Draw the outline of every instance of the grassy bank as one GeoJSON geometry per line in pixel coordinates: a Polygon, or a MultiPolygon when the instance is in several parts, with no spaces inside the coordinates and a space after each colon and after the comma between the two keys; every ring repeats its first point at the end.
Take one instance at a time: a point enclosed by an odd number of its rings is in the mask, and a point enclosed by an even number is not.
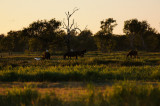
{"type": "Polygon", "coordinates": [[[9,66],[2,70],[0,70],[0,81],[34,81],[38,82],[45,81],[54,81],[52,82],[59,81],[97,81],[116,80],[135,80],[154,81],[159,81],[160,79],[160,66],[144,66],[134,67],[136,66],[130,67],[125,67],[127,66],[121,67],[112,67],[104,65],[96,65],[92,66],[88,65],[79,65],[77,66],[61,66],[41,67],[33,67],[35,66],[27,67],[19,67],[13,68],[9,66]]]}
{"type": "Polygon", "coordinates": [[[135,83],[124,82],[121,84],[115,84],[112,88],[112,90],[107,90],[104,92],[103,93],[95,89],[95,88],[92,84],[88,84],[87,91],[87,93],[86,94],[81,96],[80,95],[76,95],[80,97],[79,98],[75,100],[76,99],[64,100],[62,99],[55,94],[54,91],[51,92],[43,95],[39,92],[30,88],[24,88],[22,89],[16,88],[12,90],[7,91],[6,94],[0,94],[0,98],[1,106],[8,106],[12,105],[17,106],[45,106],[72,106],[119,106],[157,106],[159,105],[160,95],[160,86],[158,85],[151,85],[149,84],[136,86],[138,85],[135,83]]]}

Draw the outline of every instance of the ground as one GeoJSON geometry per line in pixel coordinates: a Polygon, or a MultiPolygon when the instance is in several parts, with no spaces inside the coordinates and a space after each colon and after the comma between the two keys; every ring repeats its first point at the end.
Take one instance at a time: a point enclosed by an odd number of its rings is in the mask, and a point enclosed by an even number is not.
{"type": "Polygon", "coordinates": [[[93,87],[97,91],[103,93],[109,92],[113,92],[116,85],[123,85],[124,82],[131,83],[135,82],[136,86],[146,85],[150,85],[154,87],[159,86],[160,74],[159,70],[160,60],[160,52],[139,52],[138,54],[140,58],[126,58],[127,52],[123,52],[103,53],[95,51],[96,52],[87,52],[83,58],[81,57],[69,59],[64,60],[62,53],[56,53],[51,55],[51,60],[40,60],[38,61],[33,58],[37,57],[41,57],[41,53],[32,53],[28,54],[20,53],[13,53],[11,56],[6,53],[1,53],[2,57],[0,60],[0,92],[1,95],[7,95],[7,91],[15,89],[21,89],[28,88],[37,91],[43,95],[50,94],[52,91],[59,98],[66,101],[77,100],[82,97],[87,96],[91,88],[93,91],[93,87]],[[51,75],[56,75],[56,80],[47,77],[54,77],[51,75]],[[92,73],[91,71],[95,72],[97,73],[92,73]],[[43,78],[41,81],[41,76],[43,78]],[[40,77],[36,76],[40,75],[40,77]],[[17,77],[21,77],[20,79],[17,77]],[[85,79],[84,81],[83,76],[85,79]]]}

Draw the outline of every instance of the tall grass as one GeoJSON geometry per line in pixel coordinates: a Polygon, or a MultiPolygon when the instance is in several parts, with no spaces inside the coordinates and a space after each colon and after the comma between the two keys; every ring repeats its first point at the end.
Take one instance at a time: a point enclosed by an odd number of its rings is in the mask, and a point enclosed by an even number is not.
{"type": "Polygon", "coordinates": [[[118,85],[114,86],[113,91],[109,96],[108,100],[109,102],[109,104],[116,106],[157,106],[159,105],[160,95],[160,86],[156,86],[156,87],[152,85],[139,85],[135,83],[123,83],[122,85],[118,85]]]}
{"type": "Polygon", "coordinates": [[[68,100],[68,101],[61,99],[54,93],[54,91],[48,94],[43,94],[43,95],[37,91],[33,90],[29,89],[31,88],[23,89],[16,89],[9,91],[4,95],[0,94],[0,101],[2,106],[11,106],[9,105],[16,106],[157,106],[159,105],[160,95],[160,86],[146,85],[139,85],[138,87],[136,83],[133,83],[125,82],[122,84],[114,85],[113,90],[109,92],[108,92],[106,88],[106,92],[101,92],[96,90],[94,86],[89,84],[88,87],[88,91],[86,94],[75,100],[68,100]]]}
{"type": "Polygon", "coordinates": [[[30,105],[32,104],[32,101],[34,101],[39,97],[39,93],[37,91],[26,88],[22,89],[24,90],[16,88],[12,90],[9,90],[8,93],[7,91],[5,95],[0,95],[0,105],[3,106],[12,106],[10,105],[15,106],[30,105]]]}
{"type": "Polygon", "coordinates": [[[136,66],[130,67],[112,67],[104,65],[96,65],[92,66],[88,65],[79,65],[77,66],[61,66],[41,67],[33,67],[35,66],[27,67],[17,67],[15,68],[9,67],[0,71],[0,81],[97,81],[116,80],[135,80],[154,81],[159,81],[160,79],[160,66],[146,66],[134,67],[136,66]]]}

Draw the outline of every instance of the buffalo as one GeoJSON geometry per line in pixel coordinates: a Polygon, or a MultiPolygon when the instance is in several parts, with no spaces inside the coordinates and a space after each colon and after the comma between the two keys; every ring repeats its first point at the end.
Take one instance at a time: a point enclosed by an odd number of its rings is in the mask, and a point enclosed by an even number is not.
{"type": "Polygon", "coordinates": [[[77,60],[78,58],[78,56],[84,57],[84,55],[86,52],[86,50],[82,50],[84,51],[72,51],[68,52],[63,55],[63,56],[65,60],[68,55],[68,58],[72,59],[70,58],[72,57],[76,57],[77,60]]]}
{"type": "Polygon", "coordinates": [[[129,53],[127,54],[127,58],[129,57],[133,58],[131,57],[138,58],[138,54],[137,50],[133,50],[129,51],[129,53]]]}

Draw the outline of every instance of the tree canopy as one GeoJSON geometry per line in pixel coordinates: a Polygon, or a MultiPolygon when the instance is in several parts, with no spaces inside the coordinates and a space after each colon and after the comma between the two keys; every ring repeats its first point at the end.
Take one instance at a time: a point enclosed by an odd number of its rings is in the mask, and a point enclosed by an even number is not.
{"type": "MultiPolygon", "coordinates": [[[[135,49],[149,51],[160,51],[160,34],[153,28],[150,25],[147,21],[143,20],[144,21],[140,21],[137,19],[130,19],[125,21],[123,31],[124,31],[124,35],[117,35],[113,34],[113,32],[114,28],[118,25],[115,19],[111,18],[108,18],[104,20],[100,21],[100,30],[93,34],[91,30],[87,29],[81,31],[77,33],[78,32],[74,31],[78,28],[74,26],[74,20],[71,25],[70,23],[69,25],[70,31],[65,33],[65,29],[61,29],[63,28],[65,24],[53,18],[54,19],[48,20],[38,20],[30,24],[29,26],[17,31],[10,31],[6,34],[8,35],[0,34],[0,52],[26,52],[24,51],[35,52],[39,51],[41,52],[47,49],[48,49],[53,52],[58,51],[66,52],[69,48],[75,50],[79,50],[86,49],[90,51],[94,50],[99,50],[103,52],[119,51],[124,50],[135,49]],[[68,37],[70,41],[70,43],[69,44],[67,39],[68,37]],[[70,30],[74,28],[75,30],[70,30]]],[[[72,13],[70,14],[69,12],[69,18],[72,13]]]]}

